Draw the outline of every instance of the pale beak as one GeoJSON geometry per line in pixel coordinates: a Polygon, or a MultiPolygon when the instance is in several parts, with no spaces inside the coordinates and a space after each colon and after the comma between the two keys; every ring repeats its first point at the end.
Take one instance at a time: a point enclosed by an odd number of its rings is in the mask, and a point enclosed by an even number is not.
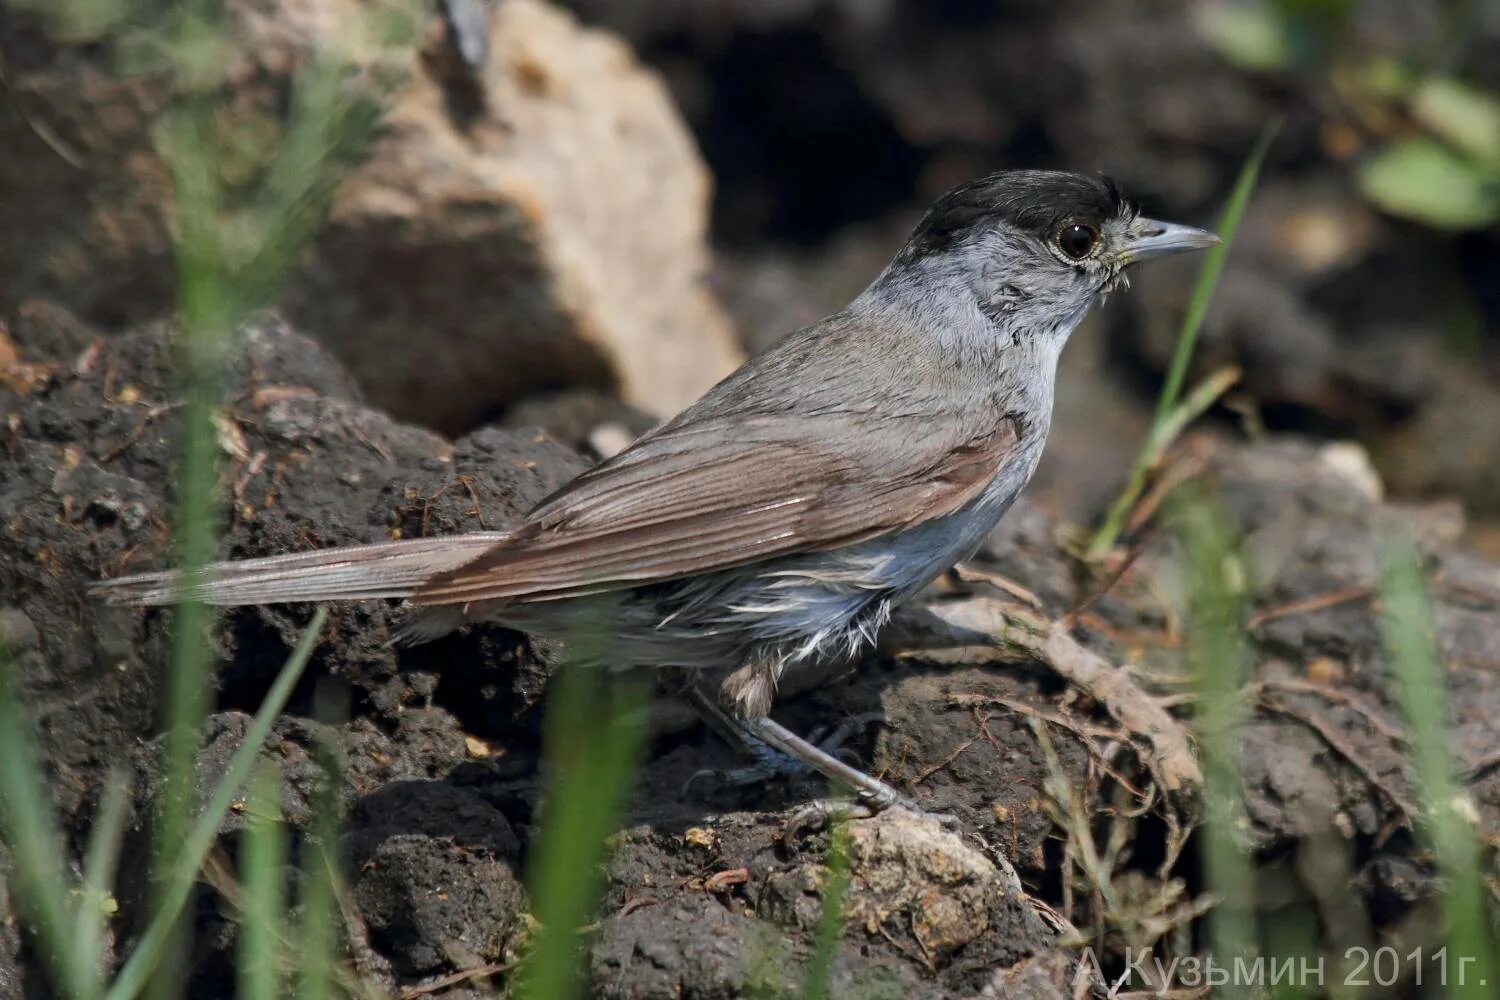
{"type": "Polygon", "coordinates": [[[1217,235],[1199,228],[1139,217],[1132,227],[1122,256],[1126,265],[1158,257],[1206,249],[1222,242],[1217,235]]]}

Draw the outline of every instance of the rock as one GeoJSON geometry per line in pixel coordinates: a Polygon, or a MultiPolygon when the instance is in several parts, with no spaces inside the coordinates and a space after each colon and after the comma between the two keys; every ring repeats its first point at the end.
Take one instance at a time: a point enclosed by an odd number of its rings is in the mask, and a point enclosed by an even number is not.
{"type": "Polygon", "coordinates": [[[454,116],[450,93],[430,74],[420,75],[403,91],[368,162],[344,187],[304,275],[286,299],[291,316],[318,334],[349,364],[376,402],[400,416],[453,430],[539,386],[582,385],[617,389],[626,401],[659,417],[671,416],[730,370],[741,360],[730,327],[705,286],[708,177],[663,88],[620,41],[533,0],[512,0],[496,7],[490,29],[491,55],[479,81],[484,111],[472,117],[454,116]],[[380,295],[359,296],[354,289],[381,289],[380,295]]]}
{"type": "MultiPolygon", "coordinates": [[[[535,0],[510,0],[493,11],[488,59],[478,79],[462,85],[443,69],[442,41],[432,38],[419,67],[379,64],[386,76],[411,71],[367,156],[341,187],[326,225],[280,299],[290,318],[341,356],[375,402],[395,416],[458,434],[538,386],[584,385],[611,390],[659,418],[673,414],[734,367],[741,357],[730,326],[705,284],[708,176],[662,87],[621,42],[535,0]]],[[[170,97],[160,76],[117,78],[108,46],[49,41],[33,18],[18,18],[0,33],[9,86],[26,96],[25,111],[0,118],[0,136],[11,150],[0,178],[19,206],[0,264],[8,275],[0,309],[34,294],[62,294],[85,316],[112,326],[162,313],[171,305],[173,268],[164,215],[170,192],[148,128],[170,97]]],[[[236,41],[225,76],[234,85],[224,120],[247,150],[273,149],[292,76],[316,46],[347,25],[356,5],[344,0],[267,4],[241,0],[226,5],[236,41]]],[[[253,179],[265,165],[253,161],[244,170],[253,179]]]]}
{"type": "Polygon", "coordinates": [[[994,910],[1018,907],[1023,914],[1025,895],[1013,871],[996,865],[932,819],[894,808],[876,822],[853,824],[848,829],[848,857],[852,878],[846,910],[850,926],[873,936],[885,932],[906,936],[936,966],[946,965],[956,953],[991,933],[994,910]]]}
{"type": "MultiPolygon", "coordinates": [[[[169,75],[149,46],[167,41],[149,34],[161,21],[141,32],[152,41],[136,47],[132,58],[120,53],[111,38],[92,31],[76,32],[63,14],[15,11],[0,24],[0,54],[5,60],[8,90],[19,97],[0,121],[0,134],[11,153],[0,165],[0,186],[16,195],[8,221],[15,237],[0,247],[0,268],[13,277],[0,292],[0,310],[8,312],[27,297],[60,298],[85,318],[113,327],[132,325],[167,312],[175,294],[175,272],[167,209],[171,201],[171,179],[154,146],[152,130],[171,103],[169,75]],[[120,72],[128,57],[133,73],[120,72]]],[[[226,93],[225,111],[216,124],[227,149],[236,133],[228,166],[232,180],[257,181],[282,132],[281,115],[290,99],[291,77],[316,46],[335,40],[361,6],[354,0],[319,0],[313,3],[261,3],[248,0],[224,5],[231,45],[219,53],[226,93]]],[[[373,46],[361,55],[361,69],[376,69],[373,46]]]]}

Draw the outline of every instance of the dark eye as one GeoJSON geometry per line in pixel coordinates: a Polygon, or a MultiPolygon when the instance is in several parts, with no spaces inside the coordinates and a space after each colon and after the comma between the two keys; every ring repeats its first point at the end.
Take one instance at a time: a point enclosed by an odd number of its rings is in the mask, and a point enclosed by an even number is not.
{"type": "Polygon", "coordinates": [[[1099,239],[1099,232],[1090,226],[1079,223],[1064,225],[1057,238],[1058,245],[1065,255],[1075,260],[1082,260],[1090,254],[1099,239]]]}

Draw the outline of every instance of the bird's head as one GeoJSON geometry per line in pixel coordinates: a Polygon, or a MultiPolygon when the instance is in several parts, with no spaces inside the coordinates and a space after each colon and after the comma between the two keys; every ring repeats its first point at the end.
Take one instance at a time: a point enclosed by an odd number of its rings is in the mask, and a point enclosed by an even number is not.
{"type": "Polygon", "coordinates": [[[1109,179],[1056,171],[1014,170],[995,173],[962,185],[943,195],[923,218],[893,264],[893,269],[948,275],[976,293],[986,311],[999,320],[1008,312],[1034,319],[1042,313],[1066,319],[1070,329],[1098,296],[1119,284],[1129,267],[1147,259],[1207,248],[1221,241],[1203,229],[1146,218],[1109,179]]]}

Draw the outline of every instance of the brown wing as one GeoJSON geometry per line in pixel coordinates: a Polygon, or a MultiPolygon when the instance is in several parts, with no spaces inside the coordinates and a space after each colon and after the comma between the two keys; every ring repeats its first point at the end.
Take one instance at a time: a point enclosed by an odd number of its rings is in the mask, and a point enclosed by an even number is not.
{"type": "Polygon", "coordinates": [[[899,468],[882,457],[878,434],[824,433],[813,439],[788,436],[791,421],[767,421],[732,436],[725,427],[694,427],[648,439],[577,480],[542,505],[507,542],[474,561],[430,580],[412,599],[417,604],[455,604],[502,599],[550,600],[735,567],[782,555],[845,546],[952,513],[980,494],[1018,442],[1015,422],[1002,418],[981,433],[953,434],[959,428],[925,428],[924,439],[899,450],[917,453],[899,468]]]}

